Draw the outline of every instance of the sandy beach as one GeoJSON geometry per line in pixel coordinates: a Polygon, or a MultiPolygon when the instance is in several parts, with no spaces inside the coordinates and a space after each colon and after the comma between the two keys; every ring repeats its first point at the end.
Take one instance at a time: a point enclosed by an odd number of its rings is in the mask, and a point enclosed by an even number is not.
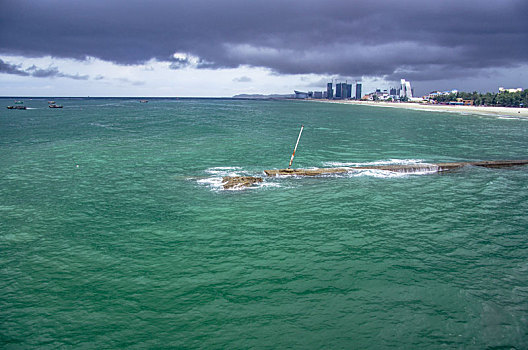
{"type": "Polygon", "coordinates": [[[429,111],[446,112],[495,116],[512,117],[517,117],[528,118],[528,108],[504,107],[465,106],[455,105],[440,105],[416,103],[403,103],[381,102],[368,101],[342,100],[317,100],[321,102],[336,103],[348,104],[365,105],[380,107],[412,109],[429,111]]]}

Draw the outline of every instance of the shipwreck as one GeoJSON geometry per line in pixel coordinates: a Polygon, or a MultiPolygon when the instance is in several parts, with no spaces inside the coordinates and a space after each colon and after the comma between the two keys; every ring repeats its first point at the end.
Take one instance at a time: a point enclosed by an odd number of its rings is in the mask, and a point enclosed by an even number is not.
{"type": "MultiPolygon", "coordinates": [[[[263,170],[268,177],[285,176],[295,176],[300,177],[319,176],[344,173],[367,170],[376,170],[400,173],[437,173],[451,171],[465,167],[503,168],[526,165],[528,164],[528,159],[520,160],[503,160],[481,161],[454,162],[436,163],[400,164],[363,166],[351,167],[317,168],[301,169],[292,169],[291,167],[301,136],[304,126],[301,126],[300,132],[291,157],[288,168],[282,169],[263,170]]],[[[254,184],[264,181],[261,177],[246,176],[242,177],[223,177],[223,189],[236,189],[253,186],[254,184]]]]}

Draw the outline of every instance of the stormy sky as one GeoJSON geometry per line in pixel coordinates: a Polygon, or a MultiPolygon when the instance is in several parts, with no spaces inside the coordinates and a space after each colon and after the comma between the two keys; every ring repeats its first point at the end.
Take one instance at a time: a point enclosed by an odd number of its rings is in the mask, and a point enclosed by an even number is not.
{"type": "Polygon", "coordinates": [[[227,96],[237,93],[291,93],[293,88],[300,90],[323,90],[325,81],[332,79],[364,82],[366,88],[389,88],[402,78],[409,79],[420,94],[435,89],[496,91],[498,86],[527,87],[528,49],[528,1],[524,0],[356,1],[216,0],[175,1],[171,0],[127,1],[97,0],[0,0],[0,94],[50,95],[55,94],[85,95],[192,96],[227,96]]]}

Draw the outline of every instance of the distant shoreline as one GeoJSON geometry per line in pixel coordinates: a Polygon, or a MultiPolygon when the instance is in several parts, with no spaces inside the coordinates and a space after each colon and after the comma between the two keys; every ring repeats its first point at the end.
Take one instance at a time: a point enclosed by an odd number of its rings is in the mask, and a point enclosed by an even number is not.
{"type": "Polygon", "coordinates": [[[443,112],[476,114],[481,115],[492,116],[519,117],[528,118],[528,108],[508,107],[473,106],[449,105],[430,104],[387,102],[361,101],[351,100],[311,100],[313,101],[329,103],[363,105],[379,107],[398,108],[430,111],[443,112]]]}

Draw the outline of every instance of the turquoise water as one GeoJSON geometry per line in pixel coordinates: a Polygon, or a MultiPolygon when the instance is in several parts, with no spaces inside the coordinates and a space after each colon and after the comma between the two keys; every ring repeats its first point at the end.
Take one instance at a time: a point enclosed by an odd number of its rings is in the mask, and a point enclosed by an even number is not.
{"type": "Polygon", "coordinates": [[[386,172],[366,172],[327,177],[266,179],[259,187],[241,191],[222,191],[220,178],[225,175],[263,175],[263,169],[286,168],[301,124],[305,126],[293,167],[314,167],[340,165],[518,159],[528,159],[528,120],[395,109],[287,101],[153,100],[146,104],[124,99],[62,99],[63,109],[48,109],[46,100],[25,100],[31,109],[21,111],[4,109],[13,101],[4,99],[0,113],[0,343],[2,348],[223,348],[230,349],[263,348],[343,349],[528,348],[528,166],[504,169],[468,168],[444,174],[399,175],[386,172]]]}

